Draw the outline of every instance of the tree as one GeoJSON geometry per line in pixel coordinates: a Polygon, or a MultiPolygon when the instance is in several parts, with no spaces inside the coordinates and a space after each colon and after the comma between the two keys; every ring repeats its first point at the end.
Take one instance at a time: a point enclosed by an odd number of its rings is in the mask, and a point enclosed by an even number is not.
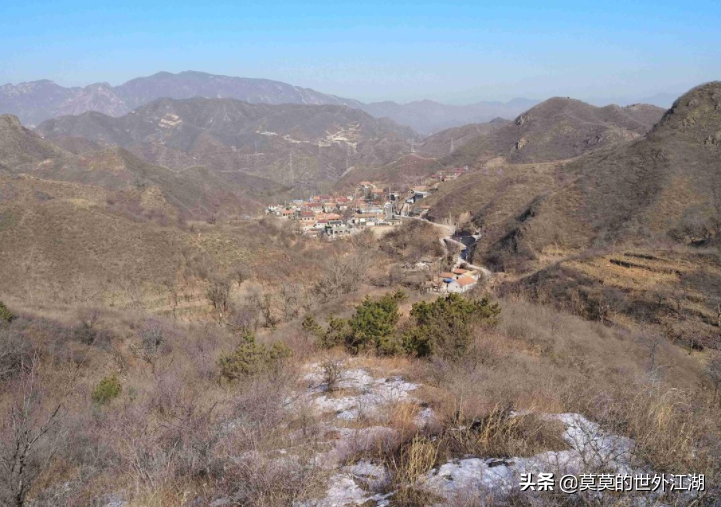
{"type": "Polygon", "coordinates": [[[365,299],[356,309],[355,315],[350,319],[349,324],[351,331],[347,345],[351,351],[356,352],[373,346],[380,352],[388,354],[397,352],[400,348],[398,343],[395,339],[395,328],[400,316],[398,312],[398,303],[406,297],[403,291],[399,290],[391,294],[387,294],[378,300],[365,299]]]}
{"type": "Polygon", "coordinates": [[[449,359],[456,359],[460,357],[467,351],[472,339],[472,327],[478,325],[495,323],[500,312],[500,306],[496,303],[492,303],[487,297],[476,301],[467,299],[458,294],[450,294],[430,302],[420,302],[413,305],[411,315],[415,320],[415,324],[406,331],[403,338],[403,346],[407,352],[422,357],[438,354],[449,359]]]}
{"type": "Polygon", "coordinates": [[[0,321],[3,321],[9,323],[13,320],[15,319],[15,315],[12,313],[2,301],[0,301],[0,321]]]}
{"type": "Polygon", "coordinates": [[[307,315],[302,322],[301,326],[304,332],[309,336],[315,338],[319,338],[323,336],[323,330],[312,315],[307,315]]]}
{"type": "Polygon", "coordinates": [[[247,280],[252,276],[252,272],[250,268],[244,264],[239,266],[234,270],[232,275],[234,279],[239,287],[247,280]]]}
{"type": "Polygon", "coordinates": [[[208,299],[216,311],[218,311],[222,316],[228,309],[229,304],[230,282],[227,280],[217,278],[211,281],[206,293],[208,299]]]}
{"type": "Polygon", "coordinates": [[[358,290],[363,281],[370,266],[370,258],[366,255],[357,253],[346,256],[336,255],[329,259],[324,266],[324,276],[312,286],[311,292],[323,302],[330,300],[331,298],[351,293],[358,290]]]}
{"type": "Polygon", "coordinates": [[[254,375],[278,366],[283,360],[291,355],[290,349],[284,344],[276,343],[269,347],[263,344],[257,343],[255,337],[252,333],[246,333],[243,337],[241,342],[235,350],[229,353],[222,354],[219,360],[220,373],[223,378],[231,381],[254,375]]]}
{"type": "Polygon", "coordinates": [[[337,318],[332,315],[327,319],[328,326],[327,330],[319,336],[319,345],[324,348],[332,348],[336,346],[346,344],[351,333],[348,319],[337,318]]]}
{"type": "Polygon", "coordinates": [[[718,398],[719,389],[721,386],[721,353],[717,353],[709,362],[706,368],[706,372],[712,382],[714,386],[714,396],[718,398]]]}
{"type": "Polygon", "coordinates": [[[21,507],[25,504],[27,494],[43,466],[51,460],[58,449],[62,415],[62,404],[53,404],[47,409],[42,405],[43,392],[38,373],[38,360],[35,356],[27,372],[18,382],[17,394],[3,420],[0,429],[0,488],[0,503],[10,506],[21,507]]]}

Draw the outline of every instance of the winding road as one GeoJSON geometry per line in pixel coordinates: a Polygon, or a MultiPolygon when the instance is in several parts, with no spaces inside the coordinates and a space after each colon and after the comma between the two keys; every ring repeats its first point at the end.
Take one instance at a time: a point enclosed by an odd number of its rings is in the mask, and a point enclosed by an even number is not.
{"type": "MultiPolygon", "coordinates": [[[[471,268],[477,270],[482,273],[487,280],[493,276],[492,271],[482,266],[475,265],[470,263],[463,258],[463,253],[469,246],[453,237],[456,231],[454,226],[450,225],[436,223],[421,217],[412,217],[399,215],[398,217],[402,219],[417,220],[423,221],[443,230],[444,235],[440,240],[445,250],[448,251],[448,244],[453,244],[459,246],[461,250],[456,260],[456,267],[464,263],[468,265],[471,268]]],[[[473,235],[474,241],[479,239],[481,235],[473,235]]]]}

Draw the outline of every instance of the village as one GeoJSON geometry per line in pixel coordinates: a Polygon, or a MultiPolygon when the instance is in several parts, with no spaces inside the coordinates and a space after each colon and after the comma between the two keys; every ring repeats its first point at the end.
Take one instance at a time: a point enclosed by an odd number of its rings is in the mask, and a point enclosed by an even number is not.
{"type": "MultiPolygon", "coordinates": [[[[286,203],[269,205],[264,214],[293,222],[299,234],[316,237],[323,241],[331,241],[352,236],[370,228],[379,238],[408,219],[423,219],[430,208],[422,201],[436,191],[443,182],[455,180],[469,171],[467,167],[433,173],[423,184],[396,190],[379,182],[361,181],[351,195],[315,195],[306,200],[298,199],[286,203]]],[[[446,249],[457,249],[459,253],[452,267],[442,272],[440,258],[424,257],[414,264],[413,269],[427,272],[429,279],[423,284],[423,290],[435,292],[462,293],[469,291],[486,275],[486,269],[466,263],[466,249],[468,245],[463,238],[454,236],[455,230],[452,226],[442,226],[448,233],[441,241],[446,249]]],[[[474,240],[479,237],[468,237],[474,240]]]]}
{"type": "Polygon", "coordinates": [[[378,182],[362,181],[351,195],[316,195],[306,199],[297,199],[286,203],[270,205],[265,209],[265,214],[296,222],[299,232],[305,235],[317,236],[322,239],[329,240],[358,233],[368,227],[387,227],[399,225],[403,217],[422,217],[430,207],[422,205],[421,201],[436,191],[442,182],[454,180],[468,171],[467,167],[438,172],[430,176],[424,184],[408,187],[405,191],[393,189],[378,182]]]}

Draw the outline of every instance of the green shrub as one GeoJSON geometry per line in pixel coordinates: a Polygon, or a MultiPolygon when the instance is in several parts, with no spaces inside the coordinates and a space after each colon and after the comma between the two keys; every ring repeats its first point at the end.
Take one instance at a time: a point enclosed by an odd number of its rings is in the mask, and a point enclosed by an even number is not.
{"type": "Polygon", "coordinates": [[[327,320],[328,326],[327,330],[320,335],[318,339],[319,345],[323,348],[332,348],[339,345],[344,345],[349,339],[351,331],[349,326],[349,322],[347,319],[337,318],[331,315],[327,320]]]}
{"type": "Polygon", "coordinates": [[[119,396],[122,390],[122,387],[116,375],[110,375],[102,379],[94,389],[91,395],[92,401],[100,405],[103,405],[108,403],[119,396]]]}
{"type": "Polygon", "coordinates": [[[221,355],[219,362],[221,377],[231,381],[254,375],[266,370],[277,367],[283,360],[291,355],[290,349],[284,344],[276,343],[269,347],[263,344],[257,343],[255,337],[252,333],[248,333],[243,336],[243,341],[234,351],[221,355]]]}
{"type": "Polygon", "coordinates": [[[413,305],[411,315],[416,322],[403,335],[403,347],[409,353],[421,357],[437,354],[449,359],[458,358],[466,352],[472,340],[472,328],[477,325],[495,323],[500,312],[500,306],[486,298],[479,300],[469,300],[457,294],[450,294],[430,302],[420,302],[413,305]]]}
{"type": "Polygon", "coordinates": [[[16,317],[7,307],[1,300],[0,302],[0,321],[3,321],[8,323],[15,319],[16,317]]]}
{"type": "Polygon", "coordinates": [[[385,354],[397,353],[401,349],[396,336],[396,325],[400,316],[398,312],[398,303],[406,297],[402,290],[391,294],[387,294],[375,301],[367,298],[356,308],[356,312],[349,322],[351,332],[346,343],[347,347],[353,352],[358,352],[373,347],[378,351],[385,354]]]}
{"type": "Polygon", "coordinates": [[[321,326],[320,326],[312,315],[307,315],[304,319],[301,325],[302,328],[305,333],[310,336],[319,339],[323,336],[324,332],[321,326]]]}

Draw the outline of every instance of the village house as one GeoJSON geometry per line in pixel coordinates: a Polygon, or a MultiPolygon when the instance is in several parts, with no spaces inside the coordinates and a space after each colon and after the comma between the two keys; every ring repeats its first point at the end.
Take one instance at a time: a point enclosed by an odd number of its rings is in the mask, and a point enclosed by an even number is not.
{"type": "Polygon", "coordinates": [[[314,224],[316,221],[316,215],[313,211],[303,210],[305,211],[301,211],[298,215],[298,220],[299,220],[304,223],[310,223],[314,224]]]}
{"type": "Polygon", "coordinates": [[[336,202],[336,206],[339,211],[343,211],[347,210],[351,201],[349,198],[345,197],[341,196],[343,197],[337,197],[335,201],[336,202]]]}
{"type": "Polygon", "coordinates": [[[318,214],[323,212],[324,211],[323,206],[323,204],[319,202],[313,202],[306,204],[305,209],[312,212],[315,214],[318,214]]]}
{"type": "Polygon", "coordinates": [[[342,216],[336,213],[327,213],[322,216],[322,218],[329,221],[336,220],[342,220],[342,216]]]}
{"type": "Polygon", "coordinates": [[[347,236],[353,234],[358,231],[353,227],[349,225],[345,224],[340,221],[330,221],[325,227],[323,233],[324,239],[332,240],[340,237],[347,236]]]}
{"type": "Polygon", "coordinates": [[[476,284],[477,280],[467,276],[461,276],[453,282],[448,285],[448,292],[464,293],[473,288],[476,284]]]}
{"type": "Polygon", "coordinates": [[[473,288],[479,280],[470,275],[471,271],[460,268],[454,268],[451,272],[441,272],[436,280],[436,286],[442,291],[452,293],[463,293],[473,288]]]}
{"type": "Polygon", "coordinates": [[[328,224],[328,220],[326,219],[318,219],[313,226],[313,229],[322,230],[326,229],[325,228],[328,224]]]}
{"type": "Polygon", "coordinates": [[[378,222],[382,220],[382,215],[375,213],[357,213],[348,221],[353,225],[361,227],[366,226],[375,226],[378,222]]]}
{"type": "Polygon", "coordinates": [[[451,170],[446,172],[443,178],[444,181],[448,181],[457,179],[459,177],[465,173],[468,172],[468,166],[463,167],[465,168],[459,168],[451,170]]]}

